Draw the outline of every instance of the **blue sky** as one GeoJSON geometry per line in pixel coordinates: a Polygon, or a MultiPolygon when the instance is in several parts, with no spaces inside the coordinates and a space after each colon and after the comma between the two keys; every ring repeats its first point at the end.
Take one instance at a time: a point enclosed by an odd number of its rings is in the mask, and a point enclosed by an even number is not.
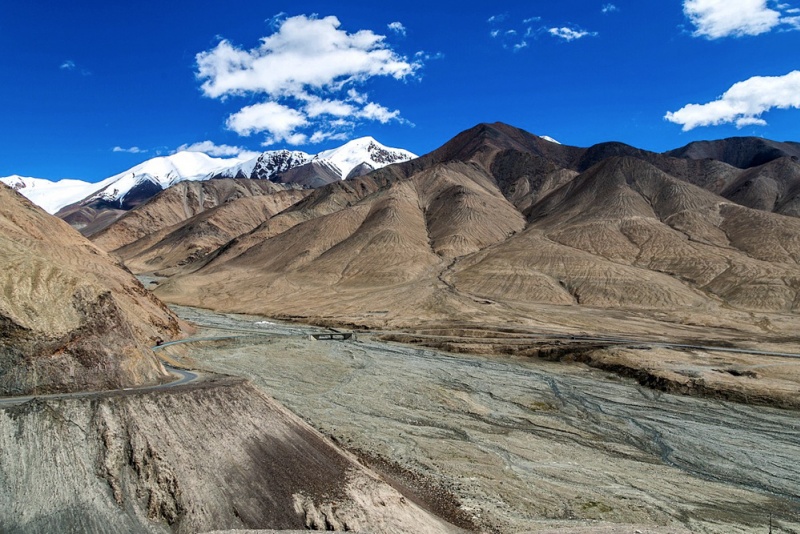
{"type": "Polygon", "coordinates": [[[800,0],[773,2],[765,0],[586,1],[582,0],[465,3],[406,0],[401,2],[145,1],[135,3],[4,1],[0,6],[0,176],[15,174],[53,179],[70,178],[98,181],[144,160],[192,145],[219,155],[287,147],[316,152],[342,143],[345,138],[372,135],[383,143],[424,154],[478,122],[502,121],[580,147],[612,139],[659,152],[697,140],[752,134],[778,140],[800,140],[800,0]]]}

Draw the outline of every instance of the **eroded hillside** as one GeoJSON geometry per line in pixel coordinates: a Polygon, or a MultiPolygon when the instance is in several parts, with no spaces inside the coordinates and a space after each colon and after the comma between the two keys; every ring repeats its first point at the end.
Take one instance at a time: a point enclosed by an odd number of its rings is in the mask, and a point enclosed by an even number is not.
{"type": "Polygon", "coordinates": [[[0,188],[0,284],[3,290],[0,296],[0,396],[59,391],[75,391],[119,388],[167,380],[169,376],[149,348],[160,339],[169,339],[179,334],[180,325],[176,317],[113,258],[84,238],[62,221],[49,215],[3,184],[0,188]]]}

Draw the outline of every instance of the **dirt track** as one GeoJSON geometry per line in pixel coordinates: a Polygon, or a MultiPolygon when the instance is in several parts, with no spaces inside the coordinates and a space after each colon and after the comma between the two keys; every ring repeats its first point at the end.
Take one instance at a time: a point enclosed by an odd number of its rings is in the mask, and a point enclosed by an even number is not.
{"type": "Polygon", "coordinates": [[[246,376],[345,447],[385,460],[455,496],[480,527],[497,532],[544,531],[562,527],[592,527],[592,521],[641,525],[642,533],[661,525],[693,532],[765,532],[771,512],[777,532],[800,532],[800,417],[797,412],[663,394],[590,368],[518,358],[456,355],[363,339],[354,343],[308,341],[308,328],[261,323],[257,317],[219,315],[179,308],[182,317],[222,327],[271,332],[271,339],[198,348],[191,353],[198,363],[218,371],[246,376]]]}

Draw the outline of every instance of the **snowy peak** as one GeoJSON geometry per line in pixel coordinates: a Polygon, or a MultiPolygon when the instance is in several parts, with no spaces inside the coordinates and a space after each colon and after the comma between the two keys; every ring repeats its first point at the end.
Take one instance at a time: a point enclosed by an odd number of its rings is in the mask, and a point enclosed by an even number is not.
{"type": "Polygon", "coordinates": [[[0,181],[13,189],[18,191],[27,187],[30,188],[35,187],[35,181],[43,180],[29,177],[24,177],[17,175],[11,175],[11,176],[0,178],[0,181]]]}
{"type": "Polygon", "coordinates": [[[277,151],[270,151],[262,153],[256,160],[254,167],[249,177],[256,179],[269,179],[279,174],[308,163],[313,157],[305,152],[299,151],[279,150],[277,151]]]}
{"type": "Polygon", "coordinates": [[[189,180],[202,180],[235,166],[244,163],[241,159],[219,158],[211,157],[204,153],[183,151],[171,155],[150,159],[123,172],[108,178],[97,184],[98,188],[95,193],[87,200],[102,200],[109,203],[118,202],[123,208],[127,196],[134,190],[153,190],[158,191],[164,189],[177,182],[189,180]]]}
{"type": "Polygon", "coordinates": [[[16,175],[0,178],[1,182],[14,189],[52,215],[65,206],[78,201],[84,198],[95,190],[98,184],[70,179],[55,181],[40,178],[24,177],[16,175]]]}
{"type": "Polygon", "coordinates": [[[416,158],[416,155],[408,151],[401,149],[386,147],[371,137],[364,137],[350,141],[338,148],[321,152],[315,156],[312,160],[334,166],[344,180],[355,168],[365,164],[373,169],[377,169],[391,164],[410,160],[416,158]]]}

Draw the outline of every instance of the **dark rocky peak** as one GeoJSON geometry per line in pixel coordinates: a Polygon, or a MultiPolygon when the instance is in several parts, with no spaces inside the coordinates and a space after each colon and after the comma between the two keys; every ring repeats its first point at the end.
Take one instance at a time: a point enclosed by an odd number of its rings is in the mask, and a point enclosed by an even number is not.
{"type": "Polygon", "coordinates": [[[275,151],[264,152],[260,155],[252,172],[251,177],[255,179],[270,179],[277,175],[304,164],[308,162],[310,158],[307,154],[297,151],[279,150],[275,151]]]}
{"type": "Polygon", "coordinates": [[[689,159],[715,159],[743,169],[759,166],[782,157],[788,157],[796,160],[800,159],[800,143],[794,142],[779,142],[756,137],[735,137],[712,141],[699,141],[690,143],[686,146],[664,153],[668,156],[689,159]]]}

